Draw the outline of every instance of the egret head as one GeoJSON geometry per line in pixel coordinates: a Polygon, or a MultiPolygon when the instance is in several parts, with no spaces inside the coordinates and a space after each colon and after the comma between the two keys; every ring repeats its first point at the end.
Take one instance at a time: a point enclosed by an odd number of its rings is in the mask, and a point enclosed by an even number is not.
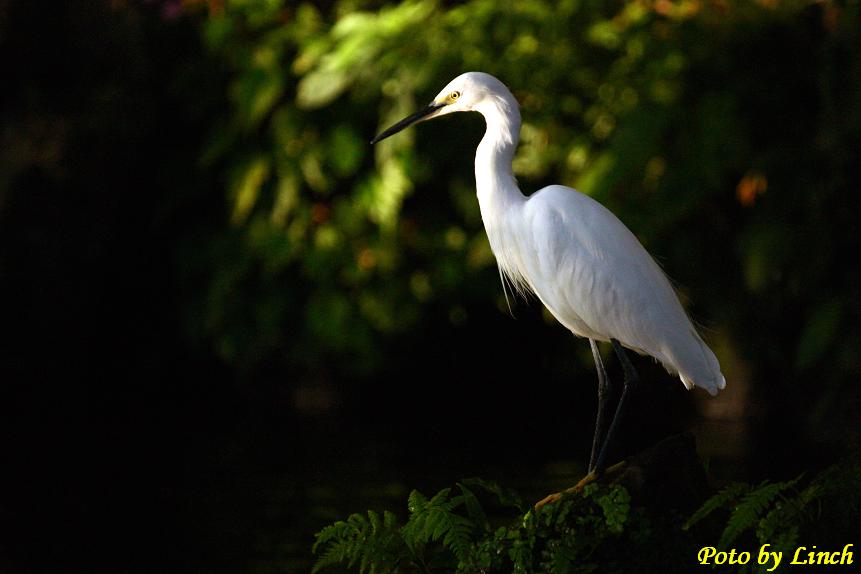
{"type": "Polygon", "coordinates": [[[454,112],[474,111],[483,112],[485,106],[503,104],[516,106],[516,102],[507,87],[495,77],[482,72],[467,72],[453,79],[431,102],[428,106],[418,112],[407,117],[382,132],[370,142],[374,144],[414,124],[454,112]]]}

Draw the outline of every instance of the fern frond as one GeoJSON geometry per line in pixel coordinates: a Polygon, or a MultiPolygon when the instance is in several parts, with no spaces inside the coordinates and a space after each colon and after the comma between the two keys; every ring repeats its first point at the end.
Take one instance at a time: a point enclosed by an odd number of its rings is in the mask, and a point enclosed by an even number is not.
{"type": "Polygon", "coordinates": [[[473,546],[472,534],[475,529],[473,521],[454,512],[456,508],[466,503],[465,495],[450,497],[451,489],[447,487],[435,495],[429,500],[415,490],[410,496],[410,517],[407,523],[401,530],[404,540],[410,549],[432,541],[439,541],[443,547],[451,551],[458,561],[465,561],[473,546]]]}
{"type": "Polygon", "coordinates": [[[747,484],[738,482],[734,482],[724,488],[708,500],[686,521],[682,527],[683,530],[687,530],[708,516],[717,509],[725,507],[730,503],[750,491],[751,487],[747,484]]]}
{"type": "Polygon", "coordinates": [[[800,476],[793,480],[775,483],[764,482],[757,488],[748,492],[734,509],[718,543],[719,547],[726,548],[742,533],[758,524],[769,507],[781,493],[795,485],[801,477],[800,476]]]}
{"type": "Polygon", "coordinates": [[[463,501],[469,517],[476,526],[476,530],[486,532],[490,532],[490,524],[485,512],[474,493],[461,482],[456,484],[461,490],[463,501]]]}
{"type": "MultiPolygon", "coordinates": [[[[774,506],[759,522],[756,532],[758,540],[762,543],[770,542],[786,535],[788,542],[784,548],[788,550],[798,541],[787,532],[787,525],[799,523],[803,519],[803,515],[809,511],[809,506],[823,495],[824,490],[818,481],[810,484],[794,497],[781,501],[776,502],[774,506]]],[[[774,541],[775,548],[782,548],[774,541]]],[[[797,527],[795,535],[797,538],[797,527]]]]}
{"type": "Polygon", "coordinates": [[[444,546],[450,549],[460,563],[464,562],[468,557],[473,547],[472,533],[473,527],[472,522],[463,517],[455,516],[442,541],[444,546]]]}
{"type": "Polygon", "coordinates": [[[383,527],[390,530],[393,530],[398,528],[396,515],[393,512],[386,510],[383,515],[383,527]]]}
{"type": "Polygon", "coordinates": [[[359,573],[384,574],[397,572],[398,558],[403,544],[394,514],[387,511],[381,516],[373,511],[367,511],[367,518],[360,514],[352,514],[344,521],[339,521],[321,530],[316,536],[316,541],[312,548],[313,553],[323,552],[312,568],[312,574],[316,573],[329,566],[345,563],[349,569],[357,565],[359,573]]]}
{"type": "Polygon", "coordinates": [[[408,509],[410,513],[413,513],[421,511],[427,503],[427,499],[417,490],[413,490],[410,494],[408,498],[408,509]]]}
{"type": "Polygon", "coordinates": [[[457,504],[459,497],[448,501],[448,499],[451,489],[447,487],[438,493],[430,500],[425,508],[424,518],[425,522],[425,526],[422,532],[425,541],[432,540],[438,540],[452,527],[452,520],[454,516],[451,511],[457,504]]]}
{"type": "Polygon", "coordinates": [[[352,560],[357,548],[357,540],[363,527],[364,518],[360,515],[354,514],[345,521],[339,521],[322,529],[316,536],[316,541],[312,548],[312,552],[316,555],[322,547],[329,545],[317,560],[312,570],[313,574],[328,566],[352,560]]]}
{"type": "Polygon", "coordinates": [[[428,506],[439,506],[444,505],[447,501],[452,488],[445,488],[432,497],[428,502],[428,506]]]}

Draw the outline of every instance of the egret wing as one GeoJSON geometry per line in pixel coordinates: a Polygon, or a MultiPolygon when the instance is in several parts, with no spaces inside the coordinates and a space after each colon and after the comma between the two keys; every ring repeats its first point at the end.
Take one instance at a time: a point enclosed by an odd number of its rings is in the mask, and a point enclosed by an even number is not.
{"type": "Polygon", "coordinates": [[[549,186],[531,196],[524,206],[522,239],[524,274],[536,294],[560,322],[578,335],[599,340],[617,339],[625,346],[658,359],[672,372],[678,372],[686,386],[699,385],[713,392],[722,387],[724,381],[714,356],[701,340],[664,273],[632,233],[615,215],[592,198],[564,186],[549,186]]]}

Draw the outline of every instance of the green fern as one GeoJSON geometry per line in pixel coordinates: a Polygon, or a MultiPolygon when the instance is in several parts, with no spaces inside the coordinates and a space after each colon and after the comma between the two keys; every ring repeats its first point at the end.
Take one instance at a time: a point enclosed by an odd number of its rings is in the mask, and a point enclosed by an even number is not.
{"type": "Polygon", "coordinates": [[[476,531],[481,531],[483,534],[489,532],[491,528],[487,515],[475,494],[464,483],[460,482],[457,485],[462,494],[463,503],[469,518],[474,525],[476,531]]]}
{"type": "MultiPolygon", "coordinates": [[[[450,549],[459,562],[465,561],[472,546],[473,521],[454,512],[457,508],[465,503],[465,495],[450,497],[451,489],[447,487],[428,500],[416,490],[411,493],[409,499],[410,518],[402,530],[403,539],[412,550],[431,541],[440,541],[444,548],[450,549]]],[[[470,505],[477,506],[477,500],[470,505]]]]}
{"type": "MultiPolygon", "coordinates": [[[[512,572],[516,574],[588,574],[593,572],[646,573],[667,573],[667,562],[680,564],[673,573],[685,573],[684,565],[702,544],[714,545],[714,535],[707,529],[697,531],[693,526],[723,510],[727,520],[717,545],[725,548],[746,533],[785,552],[813,534],[815,540],[825,531],[840,536],[853,527],[861,504],[861,454],[828,469],[800,489],[801,477],[786,482],[764,482],[756,486],[739,483],[730,484],[705,502],[680,528],[678,515],[662,511],[648,515],[643,507],[634,506],[627,490],[620,485],[590,484],[579,494],[565,495],[557,502],[538,509],[524,509],[516,493],[479,479],[467,479],[428,498],[416,490],[408,496],[408,521],[401,527],[392,512],[356,514],[320,530],[312,551],[319,556],[313,570],[314,574],[334,564],[360,574],[436,574],[443,573],[512,572]]],[[[738,572],[755,572],[756,565],[744,565],[738,572]]]]}
{"type": "MultiPolygon", "coordinates": [[[[427,571],[429,562],[450,563],[465,572],[477,562],[488,562],[489,558],[482,559],[476,551],[476,538],[490,534],[490,525],[485,512],[474,493],[463,484],[458,483],[460,494],[453,497],[451,488],[444,489],[429,499],[415,489],[408,497],[409,520],[400,528],[393,514],[387,511],[381,520],[377,513],[369,511],[366,516],[354,513],[345,521],[340,521],[325,528],[317,534],[317,539],[312,549],[314,553],[320,555],[313,569],[314,573],[334,564],[345,564],[349,568],[358,568],[359,573],[384,574],[405,568],[409,565],[414,570],[427,571]],[[429,549],[434,542],[444,551],[449,552],[453,560],[447,561],[438,548],[429,549]],[[466,512],[466,517],[458,512],[463,508],[466,512]]],[[[479,485],[486,486],[490,491],[503,492],[500,488],[482,481],[479,485]]],[[[489,557],[487,550],[483,555],[489,557]]]]}
{"type": "Polygon", "coordinates": [[[730,484],[709,499],[686,521],[682,527],[686,531],[710,515],[716,510],[723,508],[751,490],[751,486],[745,483],[735,482],[730,484]]]}
{"type": "Polygon", "coordinates": [[[810,504],[820,496],[821,490],[817,484],[811,484],[800,492],[798,496],[782,501],[778,501],[760,521],[757,527],[757,539],[762,540],[770,540],[776,537],[786,526],[801,519],[810,504]]]}
{"type": "Polygon", "coordinates": [[[346,562],[349,569],[357,565],[359,573],[384,574],[397,572],[403,541],[400,535],[395,515],[388,511],[384,512],[382,518],[375,511],[367,511],[367,518],[360,514],[353,514],[345,521],[339,521],[326,527],[317,534],[312,551],[316,553],[325,546],[325,550],[312,569],[313,574],[328,566],[346,562]]]}
{"type": "MultiPolygon", "coordinates": [[[[789,555],[804,539],[841,536],[855,527],[857,512],[861,510],[861,454],[856,453],[821,472],[805,486],[799,487],[803,475],[788,481],[773,483],[766,481],[757,486],[735,483],[727,487],[707,501],[688,520],[684,526],[689,528],[721,508],[730,514],[717,545],[725,549],[745,533],[754,533],[759,545],[770,544],[773,550],[789,555]]],[[[759,572],[753,564],[740,567],[739,572],[759,572]]]]}
{"type": "Polygon", "coordinates": [[[756,488],[746,493],[734,509],[718,543],[720,547],[727,548],[745,531],[756,527],[765,516],[777,498],[785,491],[795,486],[802,476],[800,476],[793,480],[775,483],[763,482],[756,488]]]}
{"type": "Polygon", "coordinates": [[[521,574],[548,572],[552,574],[580,574],[593,571],[598,564],[587,559],[600,546],[621,536],[629,524],[631,515],[630,496],[622,486],[601,487],[591,484],[582,495],[572,495],[536,511],[531,509],[508,526],[500,526],[495,531],[477,495],[467,484],[493,495],[502,506],[520,508],[521,504],[516,494],[491,483],[476,478],[457,483],[457,490],[447,487],[430,498],[415,489],[408,498],[409,519],[400,528],[391,512],[380,516],[373,512],[362,515],[356,514],[323,529],[318,535],[313,550],[319,556],[313,572],[340,563],[363,574],[386,574],[397,571],[474,573],[484,571],[509,571],[521,574]]]}
{"type": "Polygon", "coordinates": [[[789,499],[784,496],[785,492],[795,487],[801,476],[792,480],[774,483],[765,481],[756,487],[743,483],[732,483],[705,502],[683,525],[683,530],[688,530],[693,526],[720,509],[729,509],[730,515],[718,542],[718,547],[727,548],[746,531],[755,530],[761,543],[769,543],[776,546],[779,540],[791,545],[795,539],[787,525],[792,523],[790,519],[797,518],[790,511],[797,506],[797,497],[789,499]]]}

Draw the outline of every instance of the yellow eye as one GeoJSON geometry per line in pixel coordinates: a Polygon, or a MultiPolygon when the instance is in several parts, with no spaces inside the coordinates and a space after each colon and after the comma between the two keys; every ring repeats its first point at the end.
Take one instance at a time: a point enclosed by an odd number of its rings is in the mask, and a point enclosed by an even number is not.
{"type": "Polygon", "coordinates": [[[461,95],[459,91],[454,91],[450,93],[449,98],[452,102],[453,101],[457,100],[460,96],[461,95]]]}

